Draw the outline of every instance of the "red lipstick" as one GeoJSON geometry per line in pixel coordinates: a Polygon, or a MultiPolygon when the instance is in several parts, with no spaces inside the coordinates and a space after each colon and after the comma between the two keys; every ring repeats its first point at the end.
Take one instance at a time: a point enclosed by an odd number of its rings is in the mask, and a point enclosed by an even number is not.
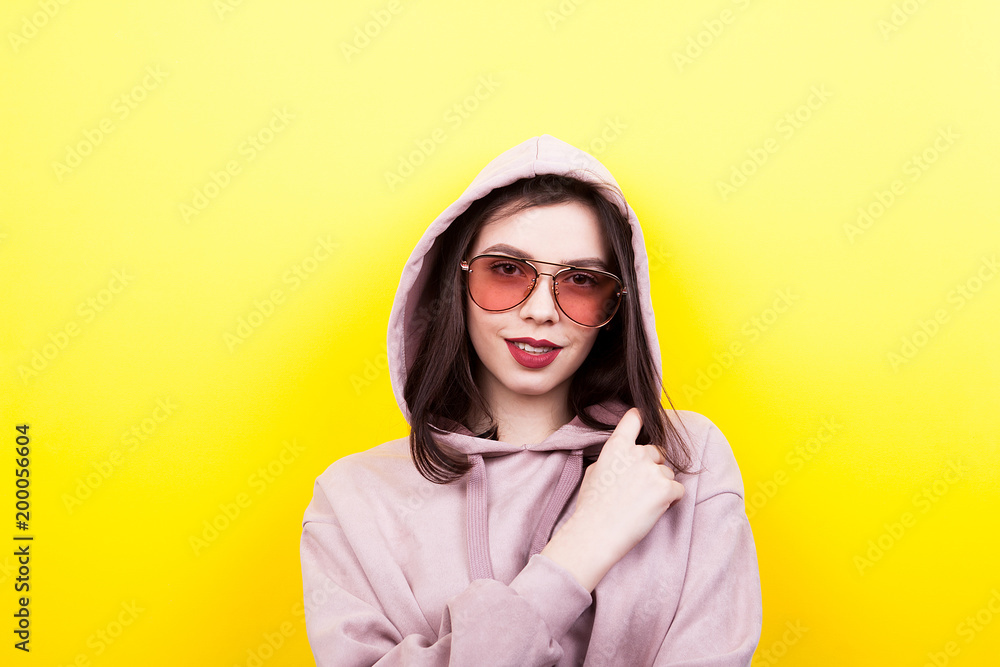
{"type": "Polygon", "coordinates": [[[550,364],[556,357],[562,348],[555,345],[549,341],[545,340],[538,340],[530,338],[520,338],[516,339],[507,339],[506,342],[511,354],[516,361],[523,366],[534,369],[542,368],[550,364]],[[520,349],[515,343],[517,342],[524,343],[536,347],[552,347],[553,349],[548,352],[540,354],[533,353],[520,349]]]}

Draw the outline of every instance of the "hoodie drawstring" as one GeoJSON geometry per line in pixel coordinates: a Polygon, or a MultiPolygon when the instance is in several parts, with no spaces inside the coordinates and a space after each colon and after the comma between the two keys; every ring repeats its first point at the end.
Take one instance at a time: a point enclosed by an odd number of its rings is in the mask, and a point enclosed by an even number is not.
{"type": "Polygon", "coordinates": [[[582,463],[582,450],[573,450],[567,457],[560,478],[544,511],[530,548],[529,557],[540,552],[549,541],[551,533],[559,515],[581,479],[582,463]]]}
{"type": "Polygon", "coordinates": [[[486,475],[484,459],[480,454],[474,454],[469,456],[472,464],[467,483],[467,516],[468,548],[472,580],[481,579],[493,579],[493,571],[489,551],[487,501],[486,475]]]}
{"type": "MultiPolygon", "coordinates": [[[[469,559],[472,579],[493,579],[493,570],[489,550],[488,523],[488,506],[485,463],[481,454],[470,454],[470,460],[472,464],[467,483],[467,522],[469,559]]],[[[581,480],[583,450],[572,450],[567,456],[559,479],[543,512],[531,544],[529,557],[540,552],[548,542],[559,515],[581,480]]]]}

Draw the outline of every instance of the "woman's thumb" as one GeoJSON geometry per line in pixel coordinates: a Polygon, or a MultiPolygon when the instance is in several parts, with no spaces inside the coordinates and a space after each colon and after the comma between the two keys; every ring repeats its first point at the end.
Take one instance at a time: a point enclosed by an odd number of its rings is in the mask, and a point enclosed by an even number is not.
{"type": "Polygon", "coordinates": [[[634,445],[642,426],[641,416],[638,408],[630,408],[623,416],[616,427],[612,435],[615,440],[620,440],[629,444],[634,445]]]}

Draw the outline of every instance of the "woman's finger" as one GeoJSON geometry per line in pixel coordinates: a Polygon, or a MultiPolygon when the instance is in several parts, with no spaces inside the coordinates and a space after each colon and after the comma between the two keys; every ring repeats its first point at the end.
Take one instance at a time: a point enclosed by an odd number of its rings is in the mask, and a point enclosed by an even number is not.
{"type": "Polygon", "coordinates": [[[672,498],[669,505],[672,505],[681,499],[682,499],[685,493],[685,487],[678,482],[674,481],[671,484],[671,494],[672,498]]]}
{"type": "Polygon", "coordinates": [[[645,453],[652,461],[658,464],[665,464],[665,459],[659,448],[653,445],[642,445],[645,453]]]}
{"type": "Polygon", "coordinates": [[[642,425],[640,413],[637,408],[631,408],[622,417],[612,434],[611,438],[634,444],[642,425]]]}

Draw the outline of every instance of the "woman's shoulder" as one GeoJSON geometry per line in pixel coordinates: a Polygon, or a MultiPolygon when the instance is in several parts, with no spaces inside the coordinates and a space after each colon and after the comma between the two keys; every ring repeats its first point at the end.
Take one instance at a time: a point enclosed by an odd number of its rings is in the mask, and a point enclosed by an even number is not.
{"type": "Polygon", "coordinates": [[[337,486],[342,487],[346,485],[364,487],[375,481],[381,480],[398,482],[403,478],[408,478],[415,474],[419,477],[411,458],[408,438],[404,437],[386,442],[368,449],[347,454],[333,461],[317,478],[317,483],[325,487],[337,486]]]}
{"type": "Polygon", "coordinates": [[[384,484],[399,484],[411,476],[409,471],[416,472],[409,454],[408,438],[401,438],[396,440],[389,441],[366,450],[350,453],[338,458],[331,463],[316,477],[315,484],[317,493],[321,492],[332,502],[339,498],[354,496],[363,491],[384,484]]]}
{"type": "Polygon", "coordinates": [[[692,459],[691,476],[698,478],[698,498],[701,500],[721,492],[733,492],[743,497],[743,486],[742,477],[731,446],[717,425],[708,417],[696,412],[684,410],[667,411],[674,425],[688,444],[692,459]]]}

